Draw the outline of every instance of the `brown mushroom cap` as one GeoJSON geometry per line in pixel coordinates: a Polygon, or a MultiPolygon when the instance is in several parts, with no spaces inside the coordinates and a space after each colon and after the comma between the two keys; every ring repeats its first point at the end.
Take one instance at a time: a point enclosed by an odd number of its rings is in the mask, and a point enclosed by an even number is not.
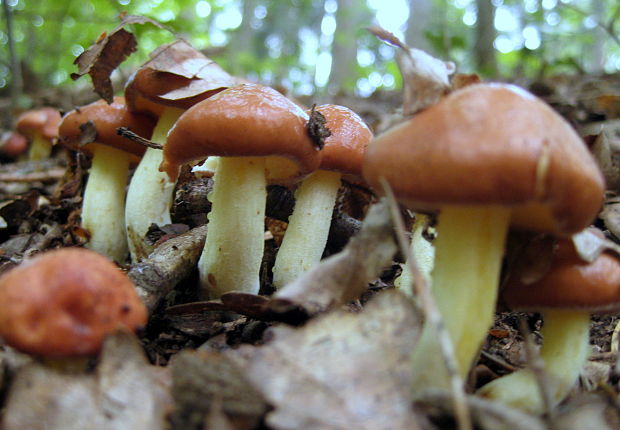
{"type": "Polygon", "coordinates": [[[531,311],[552,308],[581,309],[597,313],[620,311],[620,259],[608,252],[602,253],[594,262],[589,263],[581,259],[575,250],[572,240],[562,239],[557,242],[554,248],[550,267],[547,273],[539,279],[530,283],[523,282],[519,273],[512,273],[502,289],[502,298],[511,308],[531,311]]]}
{"type": "Polygon", "coordinates": [[[303,110],[281,94],[271,88],[255,84],[245,84],[229,88],[195,105],[182,114],[169,133],[167,142],[164,148],[164,159],[161,170],[167,172],[171,178],[176,178],[180,166],[191,161],[203,159],[209,156],[280,156],[293,161],[302,175],[315,171],[320,162],[320,153],[315,147],[306,131],[308,116],[303,110]]]}
{"type": "Polygon", "coordinates": [[[51,141],[58,136],[58,129],[61,118],[59,111],[56,108],[46,107],[41,109],[26,111],[18,117],[16,127],[17,131],[26,136],[33,136],[33,134],[38,132],[43,137],[49,141],[51,141]]]}
{"type": "Polygon", "coordinates": [[[364,156],[365,151],[373,136],[371,131],[361,118],[354,112],[346,107],[329,104],[315,107],[315,109],[325,116],[327,128],[331,131],[331,135],[325,139],[325,145],[323,149],[320,169],[340,172],[344,174],[361,175],[364,156]]]}
{"type": "Polygon", "coordinates": [[[147,323],[147,312],[129,278],[109,260],[96,252],[81,248],[64,248],[45,253],[21,264],[0,277],[0,334],[8,344],[28,353],[50,357],[62,357],[90,355],[98,352],[106,335],[120,329],[136,330],[147,323]]]}
{"type": "Polygon", "coordinates": [[[72,149],[90,151],[89,144],[82,145],[83,134],[80,126],[90,121],[94,124],[96,135],[93,142],[113,147],[122,150],[138,157],[142,156],[145,150],[144,146],[117,134],[117,128],[125,127],[145,138],[149,138],[154,126],[154,121],[151,117],[130,112],[127,108],[123,97],[114,97],[113,103],[109,105],[103,99],[69,112],[63,117],[59,130],[59,142],[72,149]]]}
{"type": "Polygon", "coordinates": [[[512,207],[512,224],[519,227],[559,234],[567,234],[579,231],[586,227],[596,215],[603,199],[604,180],[595,162],[582,141],[569,124],[544,103],[518,87],[500,84],[475,84],[455,91],[431,107],[374,139],[367,149],[363,173],[367,181],[377,190],[381,190],[380,177],[385,177],[398,197],[404,204],[417,209],[438,209],[447,205],[503,205],[512,207]]]}
{"type": "Polygon", "coordinates": [[[140,112],[159,117],[165,106],[186,109],[228,87],[235,85],[235,80],[217,64],[184,42],[178,42],[170,45],[166,45],[154,53],[151,59],[129,78],[125,88],[125,96],[129,109],[134,112],[140,112]]]}

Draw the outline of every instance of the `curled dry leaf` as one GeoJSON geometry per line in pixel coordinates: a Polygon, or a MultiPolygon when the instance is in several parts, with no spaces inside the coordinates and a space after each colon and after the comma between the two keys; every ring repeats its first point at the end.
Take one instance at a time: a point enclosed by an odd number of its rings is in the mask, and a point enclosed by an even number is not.
{"type": "Polygon", "coordinates": [[[78,72],[70,74],[73,81],[86,74],[90,75],[97,94],[109,103],[113,101],[113,89],[110,77],[113,71],[130,55],[137,50],[137,42],[135,36],[124,28],[126,25],[150,23],[160,28],[165,29],[161,24],[147,17],[132,15],[126,15],[115,29],[109,33],[102,33],[97,41],[77,57],[74,62],[78,67],[78,72]]]}
{"type": "Polygon", "coordinates": [[[187,85],[180,87],[158,97],[168,100],[179,100],[193,97],[208,92],[235,85],[234,79],[216,63],[181,39],[160,47],[150,55],[151,59],[141,67],[157,71],[177,75],[187,79],[187,85]]]}
{"type": "Polygon", "coordinates": [[[129,333],[119,333],[108,338],[105,343],[101,359],[95,374],[61,373],[40,364],[34,363],[22,367],[16,375],[8,396],[1,427],[5,430],[27,429],[32,430],[110,430],[163,429],[166,409],[166,388],[155,380],[153,368],[149,365],[137,340],[129,333]]]}
{"type": "Polygon", "coordinates": [[[411,406],[411,377],[410,354],[416,342],[421,324],[421,317],[407,298],[397,291],[386,291],[376,295],[361,313],[353,314],[338,310],[311,321],[301,328],[277,327],[271,331],[272,341],[260,347],[245,346],[225,353],[246,371],[246,376],[275,409],[266,417],[270,428],[315,430],[322,429],[417,429],[411,406]]]}
{"type": "Polygon", "coordinates": [[[435,103],[451,89],[449,76],[453,74],[456,68],[455,64],[451,62],[445,62],[433,57],[424,51],[414,48],[410,48],[391,33],[379,27],[372,27],[368,30],[383,41],[399,48],[397,60],[403,78],[404,88],[403,115],[409,116],[435,103]]]}
{"type": "Polygon", "coordinates": [[[384,200],[382,200],[370,208],[358,234],[352,238],[342,251],[323,260],[319,264],[296,280],[288,284],[274,295],[274,299],[287,300],[304,308],[310,315],[334,306],[340,305],[357,298],[367,290],[368,283],[379,275],[383,269],[390,264],[397,249],[393,236],[393,228],[388,206],[384,200]]]}

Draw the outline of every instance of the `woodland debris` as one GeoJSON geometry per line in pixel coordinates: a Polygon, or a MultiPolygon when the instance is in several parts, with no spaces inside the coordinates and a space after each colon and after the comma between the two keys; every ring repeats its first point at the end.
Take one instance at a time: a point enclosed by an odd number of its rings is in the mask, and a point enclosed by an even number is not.
{"type": "Polygon", "coordinates": [[[269,331],[272,340],[260,347],[246,346],[225,353],[242,368],[254,387],[261,392],[275,409],[267,415],[267,422],[271,428],[280,430],[287,429],[391,429],[418,428],[411,406],[411,378],[410,353],[415,344],[421,324],[421,318],[407,297],[396,291],[386,291],[375,295],[361,313],[354,314],[341,310],[334,311],[312,320],[300,328],[278,326],[269,331]]]}
{"type": "Polygon", "coordinates": [[[207,224],[193,229],[187,232],[164,242],[151,253],[149,257],[133,265],[127,274],[135,284],[138,292],[150,313],[158,306],[168,293],[172,291],[176,285],[188,276],[195,267],[203,248],[207,232],[207,224]]]}
{"type": "Polygon", "coordinates": [[[137,50],[137,42],[135,36],[124,28],[126,25],[150,23],[160,28],[165,29],[160,23],[147,17],[132,15],[125,15],[118,26],[109,33],[103,32],[95,43],[77,57],[74,62],[78,67],[78,73],[71,73],[71,79],[76,80],[88,73],[91,77],[94,88],[98,95],[109,103],[113,101],[113,89],[110,77],[113,71],[129,56],[137,50]]]}
{"type": "Polygon", "coordinates": [[[383,200],[371,207],[359,233],[351,239],[345,248],[339,253],[322,260],[319,264],[296,280],[288,284],[274,294],[274,298],[283,301],[289,301],[294,304],[302,306],[310,315],[340,305],[357,298],[368,289],[368,283],[377,277],[385,267],[389,266],[397,250],[393,235],[393,228],[387,203],[383,200]]]}
{"type": "Polygon", "coordinates": [[[138,341],[129,333],[118,333],[108,338],[105,343],[100,362],[94,374],[64,373],[37,363],[26,364],[17,373],[8,396],[2,424],[4,430],[26,429],[33,430],[82,430],[87,428],[93,430],[130,430],[143,429],[156,430],[164,428],[164,416],[170,404],[165,393],[166,389],[156,377],[153,369],[147,362],[138,341]]]}
{"type": "Polygon", "coordinates": [[[267,410],[268,406],[259,391],[252,387],[246,378],[242,369],[230,359],[216,352],[210,352],[202,350],[192,351],[185,350],[175,356],[171,363],[173,383],[171,392],[175,402],[175,408],[171,418],[173,428],[188,430],[203,430],[206,422],[213,418],[212,414],[219,412],[230,424],[232,429],[241,430],[249,430],[255,428],[267,410]]]}

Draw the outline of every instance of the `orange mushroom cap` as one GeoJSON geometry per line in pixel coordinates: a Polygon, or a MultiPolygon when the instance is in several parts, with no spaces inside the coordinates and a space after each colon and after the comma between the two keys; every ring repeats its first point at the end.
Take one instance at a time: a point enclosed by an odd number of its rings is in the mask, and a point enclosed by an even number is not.
{"type": "Polygon", "coordinates": [[[24,135],[29,137],[38,132],[42,136],[50,142],[58,136],[58,129],[61,119],[60,113],[57,109],[50,107],[43,107],[45,108],[27,111],[22,114],[18,117],[16,127],[17,131],[24,135]]]}
{"type": "Polygon", "coordinates": [[[343,106],[328,104],[318,106],[314,109],[324,115],[327,127],[332,134],[325,139],[325,145],[322,151],[320,169],[335,171],[356,176],[361,176],[365,151],[373,136],[372,132],[361,118],[353,111],[343,106]]]}
{"type": "Polygon", "coordinates": [[[0,154],[10,158],[15,158],[25,152],[28,148],[28,142],[26,137],[21,134],[17,132],[5,132],[0,138],[0,154]]]}
{"type": "Polygon", "coordinates": [[[59,130],[59,139],[61,143],[72,149],[90,151],[89,144],[81,145],[82,131],[79,126],[90,121],[94,124],[97,134],[93,142],[114,147],[141,158],[145,150],[144,146],[117,134],[117,128],[125,127],[145,138],[149,138],[154,126],[154,121],[151,117],[130,112],[127,108],[123,97],[114,97],[113,103],[108,105],[104,99],[68,112],[63,118],[59,130]]]}
{"type": "Polygon", "coordinates": [[[562,239],[557,241],[554,247],[549,270],[537,280],[526,284],[518,270],[510,275],[502,289],[502,297],[504,302],[513,309],[534,311],[552,308],[560,308],[578,310],[585,310],[596,313],[616,312],[620,310],[620,260],[610,252],[601,253],[594,261],[590,263],[580,258],[575,249],[571,239],[562,239]]]}
{"type": "Polygon", "coordinates": [[[129,278],[109,260],[96,252],[81,248],[64,248],[47,252],[23,263],[0,277],[0,335],[10,345],[26,353],[49,357],[62,357],[92,355],[98,352],[106,335],[120,329],[136,330],[147,323],[147,312],[129,278]]]}
{"type": "Polygon", "coordinates": [[[245,84],[229,88],[195,105],[182,114],[169,133],[167,142],[164,148],[164,160],[160,169],[168,174],[170,178],[177,178],[180,165],[193,161],[203,159],[209,156],[280,156],[295,162],[298,175],[304,175],[316,170],[320,162],[320,153],[312,142],[306,130],[308,115],[299,107],[274,89],[256,84],[245,84]]]}
{"type": "Polygon", "coordinates": [[[518,227],[564,235],[579,231],[588,226],[599,210],[603,197],[604,179],[593,158],[582,141],[566,121],[540,100],[518,87],[500,84],[474,84],[453,92],[432,106],[374,139],[367,149],[364,167],[364,177],[376,190],[381,191],[380,177],[385,178],[400,201],[414,209],[438,209],[450,205],[504,205],[512,208],[512,224],[518,227]]]}

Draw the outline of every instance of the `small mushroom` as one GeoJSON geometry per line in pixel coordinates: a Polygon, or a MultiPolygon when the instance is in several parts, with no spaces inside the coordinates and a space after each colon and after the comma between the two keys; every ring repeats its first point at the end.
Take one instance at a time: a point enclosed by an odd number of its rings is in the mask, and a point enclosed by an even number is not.
{"type": "Polygon", "coordinates": [[[0,335],[7,344],[23,352],[42,357],[61,358],[93,355],[99,352],[105,336],[119,329],[134,331],[147,323],[147,311],[138,296],[132,282],[116,265],[105,257],[84,248],[64,248],[47,252],[24,262],[19,266],[0,276],[0,335]]]}
{"type": "Polygon", "coordinates": [[[40,109],[27,111],[20,115],[17,120],[16,127],[17,131],[31,140],[30,147],[28,153],[28,159],[33,161],[46,159],[50,157],[52,149],[53,140],[58,136],[58,127],[62,117],[57,109],[49,107],[45,107],[40,109]]]}
{"type": "Polygon", "coordinates": [[[319,262],[326,244],[335,203],[343,174],[359,178],[361,174],[363,157],[366,147],[372,138],[372,132],[358,115],[346,107],[334,105],[317,106],[315,110],[325,117],[325,124],[331,133],[325,140],[325,145],[321,152],[321,163],[319,168],[302,181],[295,194],[295,208],[288,221],[288,226],[277,255],[273,269],[273,285],[279,288],[296,279],[319,262]]]}
{"type": "MultiPolygon", "coordinates": [[[[618,312],[620,308],[620,260],[609,252],[603,253],[591,263],[582,260],[578,255],[570,238],[557,241],[554,249],[549,270],[538,280],[527,283],[518,271],[511,273],[501,292],[503,300],[511,309],[542,313],[545,322],[541,331],[544,341],[539,355],[544,364],[545,380],[554,406],[564,398],[575,384],[591,350],[589,343],[590,313],[618,312]]],[[[535,374],[531,369],[526,368],[492,381],[477,391],[479,395],[508,405],[535,413],[543,413],[545,409],[535,374]]]]}
{"type": "Polygon", "coordinates": [[[142,145],[119,136],[116,131],[118,127],[126,127],[143,136],[149,137],[153,129],[154,120],[146,116],[129,112],[122,97],[115,97],[113,103],[108,105],[103,99],[67,113],[62,120],[59,131],[59,139],[62,144],[74,150],[82,150],[92,155],[92,163],[87,184],[84,193],[81,217],[83,227],[88,230],[90,236],[87,247],[121,263],[125,262],[128,250],[125,226],[125,213],[124,209],[128,174],[130,163],[137,164],[145,149],[142,145]],[[93,128],[91,137],[88,130],[89,124],[93,128]]]}
{"type": "Polygon", "coordinates": [[[255,293],[259,291],[259,271],[264,248],[264,221],[267,178],[280,178],[301,177],[315,170],[320,162],[320,156],[305,130],[308,116],[301,108],[273,89],[257,84],[245,84],[227,89],[187,110],[175,124],[168,136],[168,142],[164,148],[164,161],[161,168],[175,181],[182,164],[212,156],[219,156],[214,177],[214,187],[210,197],[212,208],[209,217],[209,232],[199,263],[199,271],[203,294],[216,297],[233,290],[255,293]]]}

